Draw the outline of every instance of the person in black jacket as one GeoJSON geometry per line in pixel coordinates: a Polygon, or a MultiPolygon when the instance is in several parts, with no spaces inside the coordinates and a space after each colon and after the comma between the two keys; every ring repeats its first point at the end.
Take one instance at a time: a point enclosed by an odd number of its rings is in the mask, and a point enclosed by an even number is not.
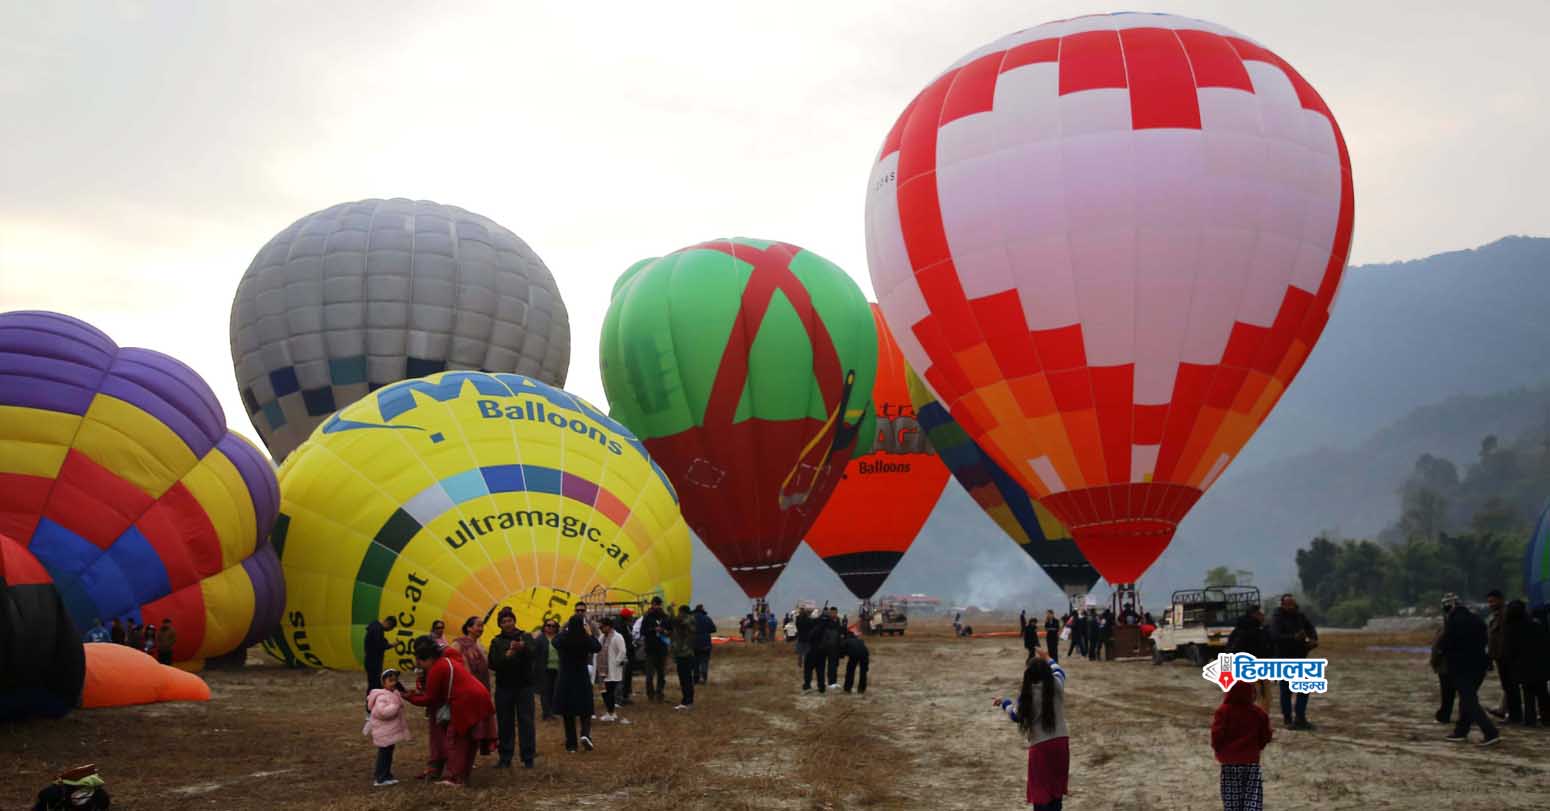
{"type": "Polygon", "coordinates": [[[846,628],[844,632],[839,654],[847,659],[843,688],[845,693],[850,693],[854,684],[857,693],[862,694],[866,693],[869,664],[869,652],[863,639],[846,628]],[[855,679],[859,669],[859,682],[855,679]]]}
{"type": "MultiPolygon", "coordinates": [[[[1318,642],[1317,632],[1310,620],[1300,612],[1295,598],[1289,593],[1281,596],[1281,603],[1271,622],[1267,639],[1276,658],[1306,658],[1318,642]]],[[[1290,729],[1310,730],[1314,727],[1306,718],[1309,693],[1296,693],[1294,710],[1293,694],[1287,682],[1281,680],[1279,687],[1281,708],[1285,725],[1290,729]]]]}
{"type": "MultiPolygon", "coordinates": [[[[1263,626],[1264,616],[1262,607],[1254,604],[1240,618],[1228,638],[1225,650],[1229,653],[1247,653],[1259,658],[1273,658],[1271,644],[1263,626]]],[[[1262,707],[1268,707],[1268,698],[1269,684],[1265,681],[1256,681],[1255,685],[1256,703],[1262,707]]]]}
{"type": "Polygon", "coordinates": [[[1506,605],[1503,625],[1502,666],[1507,670],[1506,677],[1511,688],[1520,692],[1521,701],[1508,703],[1520,709],[1520,723],[1526,726],[1539,726],[1542,718],[1550,723],[1550,696],[1546,696],[1546,681],[1550,676],[1550,643],[1545,626],[1531,619],[1523,600],[1514,600],[1506,605]]]}
{"type": "Polygon", "coordinates": [[[1047,610],[1044,621],[1045,639],[1051,662],[1058,663],[1059,651],[1059,634],[1062,626],[1061,621],[1057,618],[1052,610],[1047,610]]]}
{"type": "Polygon", "coordinates": [[[396,628],[396,618],[391,615],[379,621],[374,620],[366,626],[363,647],[363,663],[365,667],[367,684],[367,692],[381,687],[380,678],[384,668],[385,653],[390,646],[386,633],[396,628]]]}
{"type": "Polygon", "coordinates": [[[812,615],[811,611],[806,608],[802,608],[793,620],[796,630],[795,644],[799,667],[804,672],[804,681],[807,677],[807,664],[811,647],[811,635],[817,620],[812,615]]]}
{"type": "Polygon", "coordinates": [[[648,700],[660,702],[665,701],[665,691],[666,663],[669,649],[668,636],[671,624],[664,610],[661,597],[653,597],[650,608],[642,619],[641,634],[644,640],[645,656],[644,664],[646,689],[648,700]]]}
{"type": "MultiPolygon", "coordinates": [[[[827,681],[826,655],[831,651],[837,652],[838,642],[838,632],[837,621],[831,619],[828,613],[824,611],[809,625],[807,657],[804,664],[803,675],[803,690],[810,690],[815,673],[819,693],[826,693],[827,681]]],[[[799,641],[801,632],[799,627],[799,641]]]]}
{"type": "Polygon", "coordinates": [[[1448,609],[1441,646],[1447,669],[1453,680],[1458,695],[1459,717],[1453,731],[1445,739],[1454,742],[1465,742],[1471,725],[1478,725],[1485,737],[1479,745],[1488,746],[1497,743],[1501,736],[1480,704],[1479,691],[1490,662],[1486,651],[1488,635],[1485,623],[1459,601],[1448,609]]]}
{"type": "Polygon", "coordinates": [[[701,684],[707,684],[709,664],[713,648],[712,637],[717,629],[714,623],[708,616],[703,605],[695,605],[692,615],[695,623],[695,635],[694,648],[696,672],[696,683],[701,684]]]}
{"type": "Polygon", "coordinates": [[[625,644],[626,658],[623,681],[619,689],[619,706],[630,705],[634,670],[638,665],[637,655],[632,627],[634,622],[634,615],[630,608],[626,607],[619,612],[619,621],[616,625],[616,632],[620,634],[625,644]]]}
{"type": "Polygon", "coordinates": [[[519,740],[521,761],[524,767],[531,768],[536,754],[534,715],[535,686],[538,682],[538,664],[535,660],[536,646],[531,636],[521,631],[511,608],[503,606],[498,615],[499,634],[491,642],[488,654],[489,665],[495,676],[494,700],[497,717],[499,768],[509,768],[519,740]]]}
{"type": "Polygon", "coordinates": [[[1028,656],[1032,656],[1039,647],[1038,635],[1039,627],[1037,620],[1031,623],[1026,619],[1026,612],[1020,612],[1019,619],[1019,625],[1023,646],[1028,656]]]}
{"type": "Polygon", "coordinates": [[[586,623],[586,604],[578,602],[573,615],[551,644],[559,651],[559,677],[556,685],[555,708],[562,717],[565,730],[565,747],[568,752],[575,752],[579,746],[588,752],[595,748],[590,736],[591,726],[590,722],[595,712],[593,681],[588,668],[591,656],[601,650],[601,645],[592,635],[586,623]],[[578,740],[577,727],[580,720],[580,735],[578,740]]]}

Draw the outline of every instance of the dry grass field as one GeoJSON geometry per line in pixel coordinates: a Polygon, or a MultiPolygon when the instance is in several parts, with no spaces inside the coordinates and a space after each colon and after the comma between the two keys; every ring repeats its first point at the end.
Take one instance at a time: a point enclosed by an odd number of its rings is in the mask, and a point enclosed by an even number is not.
{"type": "MultiPolygon", "coordinates": [[[[945,625],[913,627],[906,637],[872,641],[871,685],[866,695],[802,693],[796,659],[787,645],[718,647],[710,678],[690,712],[640,703],[625,709],[631,725],[594,724],[595,753],[567,754],[558,721],[540,724],[537,768],[495,771],[484,759],[466,790],[406,782],[375,790],[368,779],[374,751],[362,736],[359,674],[290,671],[253,659],[246,671],[209,673],[213,702],[77,712],[63,720],[0,726],[0,808],[22,808],[55,771],[82,762],[97,762],[115,798],[114,808],[307,809],[853,809],[1021,809],[1026,759],[1012,725],[990,709],[990,697],[1016,689],[1023,655],[1015,639],[954,639],[945,625]]],[[[1312,700],[1313,733],[1278,730],[1264,758],[1267,807],[1280,809],[1543,808],[1550,799],[1550,731],[1508,728],[1502,745],[1490,750],[1444,743],[1446,728],[1434,723],[1435,682],[1421,655],[1371,649],[1427,643],[1418,637],[1329,633],[1320,653],[1330,658],[1331,692],[1312,700]]],[[[1210,716],[1222,693],[1186,663],[1094,662],[1068,662],[1072,771],[1068,809],[1217,809],[1217,770],[1208,744],[1210,716]]],[[[399,746],[395,773],[407,779],[424,763],[423,740],[399,746]]],[[[415,714],[410,726],[421,735],[424,722],[415,714]]]]}

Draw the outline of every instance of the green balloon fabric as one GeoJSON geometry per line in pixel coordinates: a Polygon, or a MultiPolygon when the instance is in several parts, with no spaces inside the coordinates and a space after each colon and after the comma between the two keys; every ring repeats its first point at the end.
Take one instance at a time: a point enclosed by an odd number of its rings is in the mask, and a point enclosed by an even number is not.
{"type": "Polygon", "coordinates": [[[866,298],[842,269],[815,253],[781,242],[738,238],[707,242],[631,266],[616,283],[601,337],[601,368],[612,416],[638,435],[677,489],[687,523],[751,597],[765,596],[818,514],[860,442],[876,372],[877,336],[866,298]]]}

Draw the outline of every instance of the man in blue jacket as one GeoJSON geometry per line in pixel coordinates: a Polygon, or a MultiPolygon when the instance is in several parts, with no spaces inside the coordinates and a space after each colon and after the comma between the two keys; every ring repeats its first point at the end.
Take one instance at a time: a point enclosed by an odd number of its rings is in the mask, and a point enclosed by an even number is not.
{"type": "Polygon", "coordinates": [[[1500,742],[1499,733],[1481,706],[1479,699],[1479,690],[1487,671],[1489,660],[1486,650],[1488,636],[1486,624],[1459,601],[1455,600],[1451,605],[1444,605],[1446,616],[1443,637],[1439,644],[1448,672],[1454,681],[1458,696],[1459,718],[1452,732],[1446,739],[1451,742],[1466,742],[1471,725],[1478,725],[1485,737],[1478,745],[1490,746],[1500,742]]]}

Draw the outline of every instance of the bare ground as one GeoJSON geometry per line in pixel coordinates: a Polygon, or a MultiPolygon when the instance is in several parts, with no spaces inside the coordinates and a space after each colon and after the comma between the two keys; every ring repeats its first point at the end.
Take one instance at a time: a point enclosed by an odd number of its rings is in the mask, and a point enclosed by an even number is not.
{"type": "MultiPolygon", "coordinates": [[[[96,762],[121,808],[271,808],[374,809],[492,808],[769,809],[1009,809],[1023,807],[1026,755],[1011,724],[990,709],[989,698],[1016,690],[1023,655],[1016,639],[955,640],[942,625],[913,628],[907,637],[872,641],[871,685],[866,695],[802,693],[795,658],[787,645],[722,647],[692,712],[639,703],[625,710],[633,725],[594,724],[597,752],[567,755],[558,722],[540,723],[538,768],[498,772],[484,759],[466,791],[406,782],[383,790],[369,786],[373,751],[361,734],[360,675],[288,670],[269,665],[206,674],[215,696],[211,703],[80,711],[62,720],[0,726],[0,807],[23,807],[53,773],[80,762],[96,762]]],[[[1489,750],[1443,742],[1447,728],[1434,723],[1435,684],[1422,655],[1369,649],[1426,644],[1426,635],[1327,634],[1321,654],[1330,657],[1330,694],[1312,698],[1313,733],[1278,730],[1264,758],[1266,804],[1272,808],[1543,808],[1550,788],[1550,731],[1507,728],[1503,744],[1489,750]]],[[[1210,716],[1222,693],[1188,664],[1068,661],[1072,771],[1069,809],[1206,809],[1220,807],[1208,732],[1210,716]]],[[[400,745],[394,772],[408,778],[424,763],[424,743],[400,745]]],[[[1493,703],[1499,692],[1489,683],[1483,693],[1493,703]]],[[[410,725],[420,735],[424,724],[416,714],[410,725]]]]}

